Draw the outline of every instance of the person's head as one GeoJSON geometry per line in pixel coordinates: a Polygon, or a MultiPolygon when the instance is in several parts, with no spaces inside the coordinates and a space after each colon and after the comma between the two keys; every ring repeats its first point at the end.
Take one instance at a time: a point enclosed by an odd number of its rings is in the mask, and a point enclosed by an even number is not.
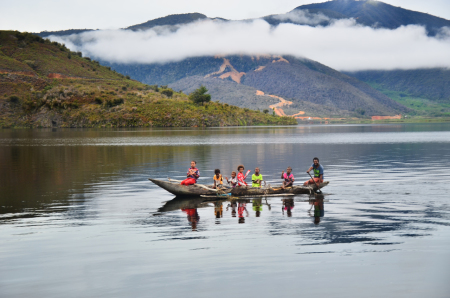
{"type": "Polygon", "coordinates": [[[239,165],[237,169],[239,171],[237,172],[243,173],[244,169],[245,169],[243,165],[239,165]]]}
{"type": "Polygon", "coordinates": [[[286,171],[288,175],[292,172],[292,168],[290,167],[288,167],[286,171]]]}
{"type": "Polygon", "coordinates": [[[219,177],[220,173],[220,169],[215,169],[215,171],[214,171],[216,176],[219,177]]]}
{"type": "Polygon", "coordinates": [[[195,168],[196,166],[196,161],[192,160],[191,163],[191,168],[195,168]]]}
{"type": "Polygon", "coordinates": [[[313,162],[315,166],[319,165],[319,158],[315,157],[313,158],[313,162]]]}
{"type": "Polygon", "coordinates": [[[231,177],[234,178],[236,177],[236,173],[234,170],[231,174],[231,177]]]}
{"type": "Polygon", "coordinates": [[[255,173],[258,177],[260,171],[259,167],[256,167],[255,169],[255,173]]]}

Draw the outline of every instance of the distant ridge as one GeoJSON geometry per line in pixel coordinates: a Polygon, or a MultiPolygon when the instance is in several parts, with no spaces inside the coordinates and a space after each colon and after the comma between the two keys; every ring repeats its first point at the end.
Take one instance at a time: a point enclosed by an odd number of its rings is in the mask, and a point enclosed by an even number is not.
{"type": "MultiPolygon", "coordinates": [[[[437,34],[442,27],[450,27],[450,20],[434,16],[426,13],[418,12],[390,5],[382,2],[370,0],[334,0],[329,2],[309,4],[296,7],[292,12],[303,11],[308,15],[313,15],[322,14],[330,19],[311,24],[309,23],[296,22],[291,19],[282,17],[285,14],[277,15],[275,14],[259,18],[265,20],[270,24],[275,26],[281,23],[294,23],[315,26],[327,26],[334,20],[338,19],[353,18],[359,24],[372,27],[394,29],[401,26],[412,25],[421,25],[426,27],[428,34],[433,36],[437,34]]],[[[146,30],[158,26],[177,26],[194,22],[200,20],[212,20],[231,21],[220,17],[210,18],[203,14],[195,12],[196,13],[175,14],[150,20],[143,23],[130,26],[123,29],[136,31],[139,30],[146,30]]],[[[81,33],[89,31],[93,31],[93,29],[69,29],[71,30],[51,31],[43,31],[36,34],[42,37],[47,37],[51,35],[61,36],[81,33]]]]}
{"type": "Polygon", "coordinates": [[[128,27],[124,29],[134,30],[133,31],[150,29],[157,26],[172,25],[172,26],[177,25],[187,24],[195,21],[203,19],[207,19],[206,15],[199,13],[187,13],[185,14],[175,14],[155,19],[139,24],[128,27]]]}
{"type": "Polygon", "coordinates": [[[54,36],[62,36],[75,34],[79,34],[84,32],[93,31],[97,31],[93,29],[68,29],[70,30],[52,31],[43,31],[39,33],[35,34],[43,38],[53,35],[54,36]]]}
{"type": "Polygon", "coordinates": [[[335,0],[327,2],[303,5],[296,8],[292,11],[306,10],[310,13],[321,13],[332,18],[354,18],[360,24],[367,26],[382,28],[394,29],[399,27],[413,24],[425,26],[430,35],[436,35],[442,27],[450,26],[450,20],[448,20],[425,13],[408,10],[403,8],[390,5],[382,2],[370,0],[335,0]]]}

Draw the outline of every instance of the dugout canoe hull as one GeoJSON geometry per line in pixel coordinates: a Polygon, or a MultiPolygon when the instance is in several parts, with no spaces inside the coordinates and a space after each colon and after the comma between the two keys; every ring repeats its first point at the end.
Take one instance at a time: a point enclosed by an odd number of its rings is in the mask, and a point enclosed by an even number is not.
{"type": "MultiPolygon", "coordinates": [[[[243,187],[227,188],[222,191],[224,193],[230,193],[234,196],[253,196],[251,195],[259,196],[267,194],[283,194],[287,193],[296,194],[311,194],[311,188],[302,186],[295,186],[283,190],[280,184],[276,186],[261,188],[243,187]]],[[[185,186],[178,183],[171,182],[154,179],[149,178],[150,181],[169,192],[179,197],[189,197],[205,195],[216,195],[217,193],[215,190],[207,189],[196,184],[195,185],[185,186]]],[[[326,181],[319,185],[319,188],[323,188],[330,183],[326,181]]],[[[313,185],[312,190],[314,191],[318,188],[313,185]]],[[[208,187],[208,186],[202,185],[208,187]]]]}

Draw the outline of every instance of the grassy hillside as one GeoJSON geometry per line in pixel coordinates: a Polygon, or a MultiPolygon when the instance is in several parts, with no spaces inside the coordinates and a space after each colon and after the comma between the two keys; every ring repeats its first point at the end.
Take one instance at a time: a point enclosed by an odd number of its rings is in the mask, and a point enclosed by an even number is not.
{"type": "Polygon", "coordinates": [[[382,71],[364,71],[349,73],[348,74],[362,81],[372,84],[379,85],[382,89],[405,93],[418,98],[425,98],[429,100],[441,102],[450,102],[450,69],[440,68],[431,68],[427,69],[402,70],[382,71]]]}
{"type": "Polygon", "coordinates": [[[408,93],[404,91],[397,91],[386,89],[382,85],[374,83],[370,83],[370,85],[392,99],[410,109],[409,110],[408,114],[412,116],[433,117],[450,117],[450,101],[441,101],[431,100],[427,98],[422,97],[418,97],[412,94],[408,93]]]}
{"type": "Polygon", "coordinates": [[[8,31],[0,31],[0,127],[123,127],[146,126],[216,126],[239,125],[284,124],[296,124],[295,118],[277,117],[264,113],[213,102],[203,105],[196,105],[189,100],[186,94],[173,91],[171,88],[146,85],[128,78],[96,62],[70,51],[60,44],[50,42],[31,34],[8,31]]]}
{"type": "Polygon", "coordinates": [[[442,18],[437,17],[424,13],[409,10],[387,4],[382,2],[370,0],[354,1],[356,0],[335,0],[322,3],[318,3],[299,6],[294,10],[307,10],[312,13],[323,13],[331,18],[335,17],[337,12],[339,18],[345,17],[349,18],[353,18],[360,24],[367,26],[371,26],[394,29],[404,25],[416,24],[425,26],[430,35],[436,35],[443,26],[450,26],[450,21],[442,18]]]}

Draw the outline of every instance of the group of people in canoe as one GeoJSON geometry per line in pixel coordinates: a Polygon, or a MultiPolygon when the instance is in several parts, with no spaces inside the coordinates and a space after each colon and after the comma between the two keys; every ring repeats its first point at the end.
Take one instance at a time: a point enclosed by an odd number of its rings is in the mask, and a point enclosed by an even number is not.
{"type": "MultiPolygon", "coordinates": [[[[237,174],[234,170],[231,174],[231,178],[225,177],[225,181],[232,187],[248,186],[246,179],[251,171],[249,169],[244,175],[245,168],[242,164],[237,167],[237,174]]],[[[314,177],[304,182],[303,185],[305,186],[322,183],[324,178],[324,171],[323,167],[319,162],[319,158],[314,157],[312,164],[306,172],[307,173],[314,172],[314,177]]],[[[200,173],[196,165],[196,161],[193,160],[190,167],[187,172],[187,178],[181,182],[181,185],[191,185],[196,184],[200,176],[200,173]]],[[[281,176],[282,182],[282,188],[293,187],[295,180],[294,176],[292,173],[292,167],[287,167],[286,172],[282,171],[281,176]]],[[[251,177],[251,186],[259,188],[261,187],[264,180],[259,167],[256,167],[254,173],[251,177]]],[[[216,169],[213,177],[214,187],[216,189],[224,186],[224,179],[221,174],[220,169],[216,169]]]]}

